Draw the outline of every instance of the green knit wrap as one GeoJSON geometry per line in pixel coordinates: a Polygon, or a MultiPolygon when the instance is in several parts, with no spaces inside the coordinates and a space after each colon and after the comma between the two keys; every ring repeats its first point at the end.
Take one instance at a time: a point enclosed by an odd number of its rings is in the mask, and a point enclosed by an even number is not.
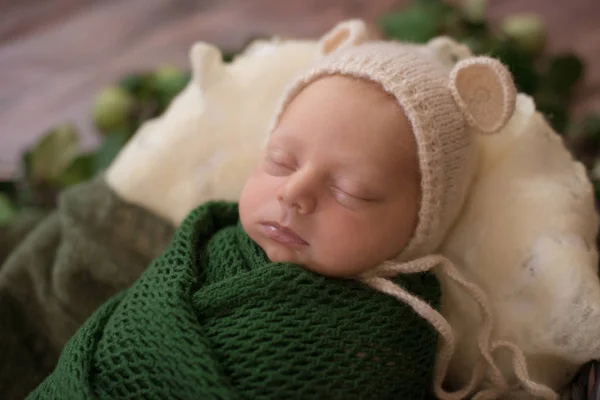
{"type": "MultiPolygon", "coordinates": [[[[409,307],[356,281],[323,277],[291,264],[270,262],[263,251],[246,235],[238,221],[237,204],[213,201],[194,210],[177,231],[171,244],[132,287],[112,298],[92,315],[65,347],[55,371],[30,395],[30,399],[253,399],[422,399],[429,389],[436,351],[437,333],[409,307]]],[[[440,296],[439,283],[431,273],[399,277],[396,282],[438,309],[440,296]]]]}

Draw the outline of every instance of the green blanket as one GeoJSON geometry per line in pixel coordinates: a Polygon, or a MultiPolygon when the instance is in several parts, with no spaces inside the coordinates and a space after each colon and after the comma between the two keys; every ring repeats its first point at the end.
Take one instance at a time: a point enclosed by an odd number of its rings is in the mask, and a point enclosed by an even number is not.
{"type": "MultiPolygon", "coordinates": [[[[438,334],[407,306],[356,281],[326,278],[307,271],[296,265],[270,262],[263,251],[245,234],[238,221],[237,204],[214,202],[203,205],[192,212],[178,230],[168,249],[150,266],[133,286],[105,303],[78,331],[65,347],[56,369],[28,398],[35,399],[278,399],[421,399],[429,390],[438,334]]],[[[432,274],[398,277],[397,283],[438,308],[440,296],[439,284],[432,274]]]]}

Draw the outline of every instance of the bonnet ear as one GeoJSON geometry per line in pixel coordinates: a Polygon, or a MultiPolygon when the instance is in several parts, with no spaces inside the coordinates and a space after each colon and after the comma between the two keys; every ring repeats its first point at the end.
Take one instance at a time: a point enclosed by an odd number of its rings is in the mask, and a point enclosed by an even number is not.
{"type": "Polygon", "coordinates": [[[427,42],[427,47],[433,52],[434,56],[444,64],[452,68],[458,61],[471,57],[472,57],[472,53],[468,46],[462,44],[447,36],[437,36],[427,42]]]}
{"type": "Polygon", "coordinates": [[[450,88],[453,96],[469,124],[483,133],[493,133],[503,128],[514,112],[516,97],[516,89],[511,75],[507,68],[498,60],[488,57],[475,57],[457,62],[450,75],[450,88]]]}
{"type": "Polygon", "coordinates": [[[193,78],[200,88],[204,90],[213,82],[217,81],[221,76],[225,69],[221,51],[213,45],[202,42],[198,42],[193,45],[189,55],[192,67],[193,78]]]}
{"type": "Polygon", "coordinates": [[[363,20],[357,19],[353,19],[339,23],[322,37],[319,42],[319,48],[318,55],[323,56],[329,54],[337,50],[353,46],[355,46],[368,40],[369,36],[369,32],[366,24],[363,20]]]}

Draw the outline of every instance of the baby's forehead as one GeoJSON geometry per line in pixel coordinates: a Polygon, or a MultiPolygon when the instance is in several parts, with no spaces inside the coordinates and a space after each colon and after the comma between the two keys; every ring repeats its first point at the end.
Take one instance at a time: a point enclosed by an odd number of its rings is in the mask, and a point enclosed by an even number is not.
{"type": "Polygon", "coordinates": [[[301,122],[309,117],[313,119],[329,119],[333,122],[343,123],[347,121],[352,124],[360,124],[364,122],[384,124],[389,123],[400,123],[407,125],[404,111],[397,99],[391,94],[387,92],[381,84],[368,79],[334,74],[319,77],[307,85],[291,98],[280,118],[280,122],[289,119],[301,122]]]}
{"type": "Polygon", "coordinates": [[[412,127],[403,109],[395,97],[384,90],[380,84],[366,79],[349,76],[331,75],[316,79],[301,90],[290,102],[280,119],[271,139],[280,140],[288,146],[303,146],[307,142],[311,142],[333,157],[374,166],[381,164],[384,171],[398,169],[398,165],[405,161],[414,165],[417,155],[412,127]]]}
{"type": "Polygon", "coordinates": [[[322,76],[317,78],[302,89],[296,98],[309,97],[307,94],[309,93],[315,96],[319,96],[326,93],[340,93],[348,94],[352,98],[365,101],[370,101],[389,102],[391,105],[397,103],[395,97],[387,91],[380,83],[366,77],[361,77],[337,74],[331,74],[322,76]]]}

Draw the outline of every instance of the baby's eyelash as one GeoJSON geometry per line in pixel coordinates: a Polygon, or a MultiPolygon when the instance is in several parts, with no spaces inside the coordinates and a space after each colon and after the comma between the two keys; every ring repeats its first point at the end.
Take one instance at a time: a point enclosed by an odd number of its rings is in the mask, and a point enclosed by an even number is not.
{"type": "Polygon", "coordinates": [[[358,195],[352,194],[336,187],[332,185],[331,189],[337,192],[342,194],[342,195],[350,197],[354,199],[366,202],[372,202],[376,200],[366,197],[365,197],[358,195]]]}
{"type": "Polygon", "coordinates": [[[292,173],[296,170],[296,166],[286,161],[284,162],[280,161],[273,157],[267,155],[264,159],[263,167],[266,172],[271,175],[276,176],[283,176],[288,175],[292,173]]]}
{"type": "Polygon", "coordinates": [[[284,168],[291,170],[293,170],[296,168],[286,162],[281,162],[273,159],[269,159],[270,162],[279,167],[284,168]]]}
{"type": "Polygon", "coordinates": [[[279,150],[275,149],[267,153],[266,158],[275,164],[288,167],[291,167],[295,165],[295,163],[291,156],[286,152],[279,150]]]}

